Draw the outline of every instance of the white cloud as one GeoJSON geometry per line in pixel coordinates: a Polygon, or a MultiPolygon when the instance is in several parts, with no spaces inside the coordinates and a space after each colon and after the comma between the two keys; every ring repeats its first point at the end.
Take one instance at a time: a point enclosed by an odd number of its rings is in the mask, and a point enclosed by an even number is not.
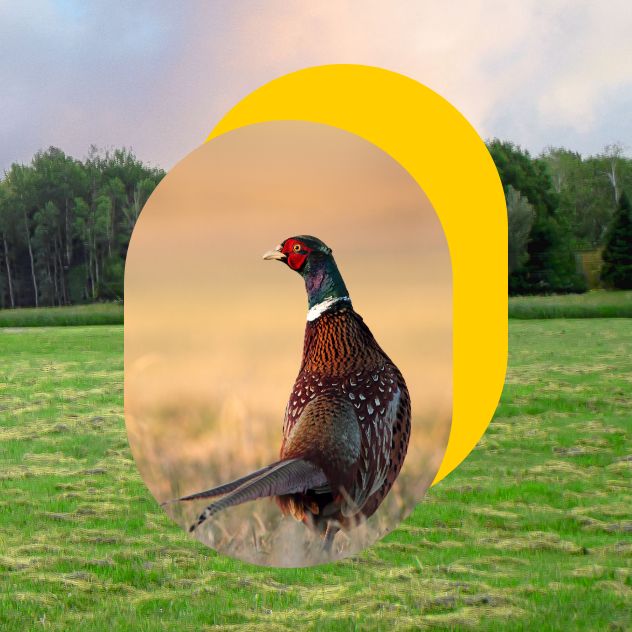
{"type": "MultiPolygon", "coordinates": [[[[632,10],[626,0],[597,3],[564,0],[508,2],[482,1],[432,3],[409,0],[391,3],[350,0],[333,4],[277,1],[244,5],[239,12],[241,53],[233,62],[233,74],[252,77],[286,72],[301,66],[334,62],[352,62],[379,65],[408,74],[439,92],[459,108],[484,136],[503,134],[537,150],[549,143],[563,144],[566,136],[582,143],[585,151],[595,151],[606,141],[589,135],[604,122],[598,119],[612,91],[624,88],[632,95],[632,10]],[[496,121],[504,121],[498,129],[496,121]]],[[[617,121],[612,121],[614,135],[617,121]]]]}
{"type": "Polygon", "coordinates": [[[306,0],[148,2],[93,2],[87,5],[75,0],[34,0],[0,4],[0,80],[4,88],[0,105],[0,169],[14,160],[28,160],[35,150],[53,143],[76,155],[83,155],[90,144],[132,146],[142,158],[169,167],[201,142],[221,115],[248,92],[277,76],[310,65],[345,62],[377,65],[407,74],[439,92],[461,110],[483,136],[510,138],[536,151],[549,144],[569,146],[584,152],[596,152],[606,143],[618,139],[631,146],[632,124],[620,115],[632,101],[632,15],[627,0],[611,0],[600,3],[574,0],[520,1],[466,0],[455,2],[352,0],[317,2],[306,0]]]}

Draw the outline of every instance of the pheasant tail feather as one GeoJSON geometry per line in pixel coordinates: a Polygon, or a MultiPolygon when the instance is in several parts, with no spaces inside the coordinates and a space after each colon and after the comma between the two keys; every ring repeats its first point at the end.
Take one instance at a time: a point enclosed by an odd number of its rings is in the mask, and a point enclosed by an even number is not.
{"type": "Polygon", "coordinates": [[[227,508],[260,498],[304,492],[308,489],[326,484],[327,480],[323,471],[315,465],[303,459],[289,459],[278,462],[258,471],[258,476],[249,475],[240,480],[245,481],[239,486],[233,489],[222,498],[211,504],[201,513],[196,522],[188,530],[192,532],[210,517],[227,508]]]}
{"type": "Polygon", "coordinates": [[[196,500],[206,498],[214,497],[223,495],[233,491],[254,478],[258,477],[276,465],[278,463],[274,463],[233,481],[210,489],[185,496],[162,502],[161,506],[166,506],[176,502],[196,500]]]}

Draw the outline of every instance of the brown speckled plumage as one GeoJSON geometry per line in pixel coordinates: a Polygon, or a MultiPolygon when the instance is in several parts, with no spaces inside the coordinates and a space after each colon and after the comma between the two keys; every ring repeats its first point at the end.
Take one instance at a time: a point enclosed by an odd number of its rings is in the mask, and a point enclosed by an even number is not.
{"type": "Polygon", "coordinates": [[[361,317],[354,310],[330,249],[317,238],[300,236],[286,240],[263,258],[281,260],[305,278],[309,307],[301,366],[286,408],[279,461],[230,483],[178,499],[182,500],[221,497],[206,508],[190,530],[192,531],[217,512],[247,501],[268,496],[274,496],[281,509],[322,533],[328,548],[339,528],[350,529],[375,512],[391,489],[402,467],[409,442],[411,423],[410,397],[402,374],[380,347],[361,317]]]}
{"type": "Polygon", "coordinates": [[[283,442],[280,455],[282,459],[310,453],[310,459],[324,471],[329,481],[343,486],[349,498],[339,493],[324,494],[311,491],[278,498],[281,507],[299,519],[320,524],[324,513],[326,520],[336,520],[344,527],[352,526],[360,516],[368,517],[374,513],[390,490],[401,469],[407,450],[410,433],[410,397],[401,373],[379,346],[360,316],[348,305],[327,312],[306,326],[302,364],[287,406],[283,431],[283,442]],[[357,430],[359,448],[355,460],[340,468],[338,454],[349,448],[349,442],[331,446],[324,442],[327,427],[324,423],[320,433],[300,433],[303,441],[299,449],[292,434],[308,405],[330,412],[330,401],[344,402],[335,418],[330,414],[331,423],[357,430]],[[310,440],[319,447],[310,452],[310,440]]]}

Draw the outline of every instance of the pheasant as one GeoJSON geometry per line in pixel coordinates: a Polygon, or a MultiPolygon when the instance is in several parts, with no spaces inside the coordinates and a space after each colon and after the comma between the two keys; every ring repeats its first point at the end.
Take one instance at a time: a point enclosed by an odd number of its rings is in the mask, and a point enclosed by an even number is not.
{"type": "Polygon", "coordinates": [[[402,467],[409,441],[411,412],[410,397],[402,374],[380,347],[360,315],[354,311],[347,289],[329,247],[315,237],[302,235],[286,239],[275,249],[265,254],[263,259],[281,261],[304,278],[308,299],[308,308],[302,362],[285,411],[280,460],[229,483],[167,502],[189,501],[217,497],[199,516],[189,530],[193,531],[218,512],[245,502],[266,497],[274,497],[284,514],[289,514],[313,528],[323,537],[325,549],[330,550],[337,531],[350,529],[375,512],[389,492],[402,467]]]}

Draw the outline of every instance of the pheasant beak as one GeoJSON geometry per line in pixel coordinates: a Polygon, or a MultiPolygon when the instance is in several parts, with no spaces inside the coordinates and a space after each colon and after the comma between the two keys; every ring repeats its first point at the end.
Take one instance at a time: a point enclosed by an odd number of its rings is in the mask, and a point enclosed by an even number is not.
{"type": "Polygon", "coordinates": [[[276,260],[285,261],[288,257],[281,251],[283,246],[279,245],[273,250],[266,252],[263,256],[263,260],[276,260]]]}

